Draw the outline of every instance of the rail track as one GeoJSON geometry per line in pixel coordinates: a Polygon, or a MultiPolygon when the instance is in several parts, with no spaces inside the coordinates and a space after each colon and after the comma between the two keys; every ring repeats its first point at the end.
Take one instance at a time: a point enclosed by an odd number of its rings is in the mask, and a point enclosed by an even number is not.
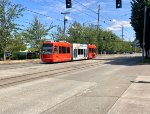
{"type": "MultiPolygon", "coordinates": [[[[0,70],[10,69],[23,68],[29,67],[29,62],[28,64],[24,63],[20,63],[18,64],[10,64],[8,67],[8,64],[4,64],[0,65],[0,70]]],[[[40,66],[42,64],[38,63],[30,63],[30,67],[33,66],[40,66]]]]}
{"type": "Polygon", "coordinates": [[[58,68],[50,70],[47,70],[39,72],[31,73],[17,76],[9,77],[0,79],[0,88],[2,88],[15,85],[23,83],[32,81],[44,78],[51,78],[55,76],[58,76],[60,74],[64,74],[68,73],[82,70],[87,69],[89,69],[97,66],[102,65],[102,62],[93,62],[91,63],[86,63],[78,65],[72,65],[65,67],[58,68]]]}
{"type": "MultiPolygon", "coordinates": [[[[3,64],[1,65],[0,63],[0,70],[10,69],[23,68],[29,67],[36,66],[41,66],[45,65],[45,63],[39,62],[34,62],[32,63],[23,63],[9,64],[3,64]],[[30,66],[28,65],[30,64],[30,66]],[[8,67],[8,65],[9,65],[9,66],[8,67]]],[[[83,60],[86,61],[90,61],[88,60],[83,60]]],[[[54,64],[55,64],[55,63],[51,63],[54,64]]],[[[65,61],[64,63],[66,63],[65,61]]],[[[63,64],[62,62],[61,64],[63,64]]],[[[74,62],[75,62],[75,61],[74,60],[74,62]]],[[[58,63],[56,63],[56,64],[57,64],[58,63]]],[[[47,65],[48,65],[48,64],[47,63],[47,65]]]]}

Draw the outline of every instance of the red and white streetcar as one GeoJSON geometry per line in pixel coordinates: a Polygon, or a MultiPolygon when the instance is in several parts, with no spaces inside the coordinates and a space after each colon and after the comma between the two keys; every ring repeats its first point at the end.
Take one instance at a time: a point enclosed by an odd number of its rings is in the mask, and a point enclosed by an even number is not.
{"type": "Polygon", "coordinates": [[[46,41],[48,42],[44,42],[42,48],[41,58],[42,62],[51,63],[55,62],[72,61],[76,60],[91,59],[96,57],[96,46],[92,44],[84,44],[74,43],[62,42],[46,41]]]}

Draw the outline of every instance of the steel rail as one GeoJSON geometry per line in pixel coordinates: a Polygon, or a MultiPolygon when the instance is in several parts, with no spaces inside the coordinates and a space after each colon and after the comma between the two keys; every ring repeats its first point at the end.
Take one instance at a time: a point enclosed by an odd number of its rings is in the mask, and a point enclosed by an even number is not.
{"type": "Polygon", "coordinates": [[[44,71],[40,72],[32,73],[27,74],[13,77],[11,77],[0,79],[0,88],[6,87],[19,84],[21,83],[25,83],[26,82],[40,79],[45,78],[52,78],[52,77],[60,74],[64,74],[74,71],[79,71],[83,69],[88,68],[88,69],[91,68],[95,67],[101,64],[102,63],[96,62],[92,62],[94,63],[83,64],[79,66],[77,65],[68,66],[67,68],[65,67],[60,68],[51,70],[44,71]]]}

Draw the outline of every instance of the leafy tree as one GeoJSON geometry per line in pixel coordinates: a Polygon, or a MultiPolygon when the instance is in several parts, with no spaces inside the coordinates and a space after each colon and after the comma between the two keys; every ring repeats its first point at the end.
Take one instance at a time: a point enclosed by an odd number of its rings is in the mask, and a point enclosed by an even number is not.
{"type": "MultiPolygon", "coordinates": [[[[147,52],[148,52],[149,52],[150,46],[150,41],[149,36],[150,38],[150,31],[149,33],[150,29],[150,0],[132,0],[131,4],[132,8],[131,20],[131,24],[133,27],[136,33],[136,39],[138,39],[140,43],[141,48],[142,47],[143,41],[143,36],[144,20],[144,7],[146,6],[148,7],[147,12],[146,21],[147,19],[146,24],[146,32],[145,43],[145,47],[144,47],[146,51],[147,52]]],[[[146,54],[146,58],[148,55],[148,53],[147,53],[146,54]]]]}
{"type": "Polygon", "coordinates": [[[97,52],[100,53],[104,52],[105,51],[107,53],[117,53],[130,52],[131,50],[131,44],[128,42],[126,42],[121,39],[110,31],[103,30],[99,28],[98,30],[94,25],[90,25],[86,26],[83,24],[83,25],[77,22],[75,22],[69,27],[68,31],[68,35],[67,37],[63,37],[63,31],[60,27],[58,30],[60,30],[56,32],[59,32],[55,34],[58,36],[54,36],[60,40],[61,38],[61,40],[65,38],[65,40],[66,40],[73,43],[82,43],[95,44],[97,47],[97,52]]]}
{"type": "Polygon", "coordinates": [[[14,37],[13,35],[11,40],[10,38],[10,43],[8,45],[7,50],[12,53],[26,50],[26,46],[24,42],[23,43],[22,35],[20,34],[15,34],[14,37]],[[16,44],[17,44],[17,45],[16,46],[16,44]]]}
{"type": "Polygon", "coordinates": [[[64,35],[64,31],[61,27],[57,26],[57,32],[53,33],[53,40],[57,40],[55,41],[60,40],[66,40],[67,36],[64,35]]]}
{"type": "Polygon", "coordinates": [[[26,38],[26,42],[30,44],[31,48],[36,48],[38,52],[39,51],[40,53],[41,45],[45,39],[44,37],[48,35],[48,32],[55,26],[51,24],[50,25],[49,27],[46,27],[46,25],[42,24],[38,18],[36,17],[35,17],[32,23],[27,29],[27,30],[23,32],[23,36],[26,38]]]}
{"type": "Polygon", "coordinates": [[[22,11],[23,13],[24,9],[21,5],[17,4],[12,4],[10,0],[0,0],[0,42],[1,52],[4,53],[3,56],[4,60],[6,60],[5,52],[9,50],[7,50],[8,47],[9,42],[10,44],[10,39],[13,37],[11,37],[13,33],[17,31],[19,29],[17,24],[15,24],[15,20],[21,16],[22,16],[22,11]]]}
{"type": "Polygon", "coordinates": [[[96,44],[96,40],[98,39],[96,39],[98,34],[97,29],[97,27],[96,29],[94,25],[84,26],[83,24],[83,33],[84,43],[96,44]]]}
{"type": "Polygon", "coordinates": [[[82,31],[82,25],[79,23],[75,21],[70,27],[68,30],[68,32],[71,42],[78,43],[79,43],[83,42],[83,38],[82,34],[83,36],[82,31]]]}

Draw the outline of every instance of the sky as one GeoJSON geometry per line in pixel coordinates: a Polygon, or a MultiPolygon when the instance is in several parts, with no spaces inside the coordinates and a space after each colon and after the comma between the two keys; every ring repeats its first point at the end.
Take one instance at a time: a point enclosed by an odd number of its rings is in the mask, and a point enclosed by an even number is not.
{"type": "MultiPolygon", "coordinates": [[[[33,20],[36,15],[40,20],[42,24],[49,25],[51,24],[58,25],[63,28],[63,23],[64,15],[60,13],[66,12],[70,12],[65,16],[68,20],[67,24],[67,28],[75,21],[76,21],[82,24],[88,25],[92,24],[97,25],[98,23],[98,13],[97,15],[98,9],[98,5],[100,5],[100,26],[103,30],[107,30],[111,31],[117,35],[117,36],[122,37],[122,25],[123,27],[123,36],[124,40],[129,41],[133,41],[135,38],[135,33],[130,23],[131,9],[131,3],[130,5],[131,0],[122,0],[122,8],[117,8],[117,10],[115,4],[116,6],[115,0],[71,0],[72,2],[72,8],[66,9],[65,0],[13,0],[11,1],[15,4],[20,4],[27,9],[23,12],[23,17],[22,17],[18,19],[17,20],[18,23],[24,25],[24,29],[29,26],[29,25],[33,20]]],[[[54,29],[50,32],[54,32],[57,30],[55,29],[54,29]]]]}

